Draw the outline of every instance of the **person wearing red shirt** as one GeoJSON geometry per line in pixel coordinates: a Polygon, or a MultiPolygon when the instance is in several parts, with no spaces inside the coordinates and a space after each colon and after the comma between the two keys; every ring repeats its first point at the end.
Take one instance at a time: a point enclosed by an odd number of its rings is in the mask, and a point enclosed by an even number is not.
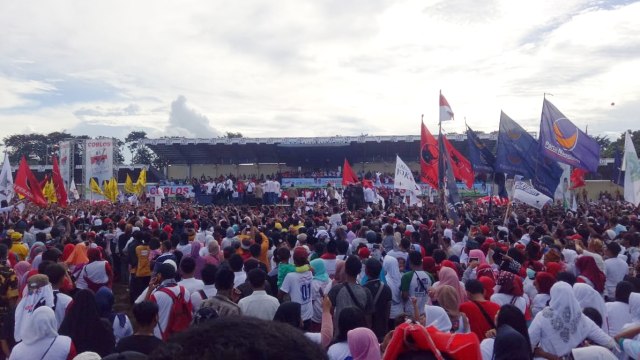
{"type": "Polygon", "coordinates": [[[495,328],[495,318],[501,306],[485,299],[484,294],[484,288],[481,282],[477,280],[468,280],[465,286],[469,300],[460,305],[460,311],[464,313],[469,320],[471,331],[477,335],[479,340],[482,341],[486,336],[487,331],[495,328]]]}

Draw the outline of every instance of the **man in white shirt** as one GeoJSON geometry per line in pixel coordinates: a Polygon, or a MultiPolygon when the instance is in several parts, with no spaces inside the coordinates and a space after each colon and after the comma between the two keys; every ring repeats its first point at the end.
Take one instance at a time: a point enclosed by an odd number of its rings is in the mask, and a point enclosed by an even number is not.
{"type": "Polygon", "coordinates": [[[189,292],[191,294],[196,292],[204,288],[204,284],[202,280],[199,280],[194,277],[195,272],[196,264],[194,259],[190,257],[184,257],[181,261],[179,265],[182,279],[178,284],[185,287],[189,292]]]}
{"type": "Polygon", "coordinates": [[[611,336],[617,335],[627,323],[633,322],[629,308],[629,298],[631,294],[636,289],[632,283],[623,280],[622,282],[618,283],[615,290],[615,301],[605,303],[606,313],[606,325],[607,333],[611,336]]]}
{"type": "Polygon", "coordinates": [[[244,262],[241,256],[237,254],[233,254],[229,259],[228,262],[230,268],[234,273],[234,288],[236,288],[245,282],[247,277],[245,272],[243,270],[243,266],[244,262]]]}
{"type": "Polygon", "coordinates": [[[248,280],[253,290],[252,294],[241,299],[238,304],[242,312],[243,316],[250,316],[269,321],[273,320],[273,318],[280,304],[277,298],[271,296],[266,293],[265,289],[266,273],[262,270],[257,268],[249,271],[247,275],[248,280]]]}
{"type": "Polygon", "coordinates": [[[190,304],[190,292],[175,282],[176,269],[172,264],[164,263],[159,266],[158,271],[152,282],[147,289],[145,299],[155,302],[158,306],[159,310],[159,318],[157,326],[154,329],[154,335],[160,339],[164,338],[163,334],[166,334],[169,323],[170,315],[173,305],[172,297],[165,292],[171,291],[176,297],[183,296],[184,301],[190,304]]]}
{"type": "Polygon", "coordinates": [[[629,267],[626,262],[617,256],[621,252],[621,248],[619,244],[615,242],[611,242],[606,245],[605,252],[605,273],[606,277],[605,288],[605,296],[609,299],[613,299],[615,296],[616,285],[625,278],[623,277],[628,274],[629,267]]]}
{"type": "Polygon", "coordinates": [[[203,302],[208,299],[213,297],[217,294],[217,290],[215,286],[215,278],[217,269],[215,265],[208,264],[204,266],[204,267],[201,273],[202,280],[205,286],[201,289],[191,293],[191,301],[194,313],[199,310],[203,302]]]}
{"type": "MultiPolygon", "coordinates": [[[[297,272],[287,273],[279,290],[279,298],[282,299],[286,293],[289,295],[292,302],[298,302],[301,306],[301,314],[305,330],[309,329],[311,317],[313,316],[313,310],[311,298],[311,288],[313,277],[311,271],[297,272]]],[[[293,254],[293,259],[295,267],[300,267],[308,264],[308,251],[303,247],[295,247],[293,254]]]]}

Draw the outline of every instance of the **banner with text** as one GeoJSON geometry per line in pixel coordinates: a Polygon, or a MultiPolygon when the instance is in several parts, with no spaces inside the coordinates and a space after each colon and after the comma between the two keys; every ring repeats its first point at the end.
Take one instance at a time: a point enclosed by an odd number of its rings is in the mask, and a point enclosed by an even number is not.
{"type": "Polygon", "coordinates": [[[59,143],[59,162],[60,174],[64,183],[65,189],[69,191],[69,186],[73,172],[71,168],[71,156],[73,156],[73,152],[71,148],[72,144],[70,141],[64,141],[59,143]]]}
{"type": "Polygon", "coordinates": [[[153,196],[157,194],[162,191],[166,197],[174,197],[178,195],[182,196],[186,196],[188,193],[192,192],[193,188],[191,185],[173,185],[157,186],[147,185],[147,193],[149,196],[153,196]]]}
{"type": "Polygon", "coordinates": [[[114,148],[113,139],[90,139],[85,141],[84,155],[85,177],[85,189],[90,189],[90,178],[96,178],[97,183],[102,187],[103,182],[110,180],[113,176],[113,156],[114,148]]]}

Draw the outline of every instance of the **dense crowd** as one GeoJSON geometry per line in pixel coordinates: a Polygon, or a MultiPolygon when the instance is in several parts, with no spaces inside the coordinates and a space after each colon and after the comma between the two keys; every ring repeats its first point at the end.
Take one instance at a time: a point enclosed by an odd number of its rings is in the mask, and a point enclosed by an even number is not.
{"type": "MultiPolygon", "coordinates": [[[[342,197],[328,196],[313,202],[301,201],[277,206],[270,202],[255,206],[230,204],[202,206],[189,201],[165,203],[158,209],[152,203],[120,204],[77,202],[66,208],[4,208],[0,218],[0,304],[2,356],[11,359],[97,359],[101,358],[160,359],[457,359],[610,359],[639,358],[640,348],[640,279],[636,278],[640,246],[639,209],[605,197],[598,201],[581,203],[577,211],[567,211],[560,205],[547,206],[540,211],[519,205],[497,207],[467,202],[457,208],[457,220],[445,218],[439,205],[424,200],[419,206],[408,206],[404,201],[340,201],[342,197]],[[131,311],[114,311],[114,294],[126,289],[131,311]]],[[[359,185],[349,191],[363,190],[359,185]]]]}

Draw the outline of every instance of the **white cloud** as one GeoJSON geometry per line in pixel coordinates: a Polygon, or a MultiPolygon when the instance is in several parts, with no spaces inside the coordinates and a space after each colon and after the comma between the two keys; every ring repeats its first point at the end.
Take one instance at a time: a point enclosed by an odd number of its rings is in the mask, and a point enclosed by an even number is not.
{"type": "Polygon", "coordinates": [[[248,136],[301,136],[346,134],[418,134],[421,113],[430,127],[436,125],[438,90],[443,89],[459,120],[448,126],[448,131],[462,131],[464,117],[476,130],[496,130],[501,108],[528,130],[537,130],[544,92],[553,93],[552,101],[582,128],[588,123],[590,132],[615,132],[637,127],[640,104],[640,24],[640,3],[582,0],[517,2],[506,0],[461,1],[372,0],[300,2],[295,0],[226,2],[220,1],[193,1],[188,4],[164,1],[114,1],[103,3],[67,1],[4,2],[0,14],[0,29],[4,34],[0,49],[0,122],[10,124],[0,128],[0,137],[23,130],[26,123],[45,133],[62,127],[76,131],[92,131],[102,126],[149,130],[150,135],[216,136],[221,131],[238,131],[248,136]],[[69,79],[88,85],[79,89],[69,85],[69,79]],[[55,101],[38,96],[55,93],[55,101]]]}

